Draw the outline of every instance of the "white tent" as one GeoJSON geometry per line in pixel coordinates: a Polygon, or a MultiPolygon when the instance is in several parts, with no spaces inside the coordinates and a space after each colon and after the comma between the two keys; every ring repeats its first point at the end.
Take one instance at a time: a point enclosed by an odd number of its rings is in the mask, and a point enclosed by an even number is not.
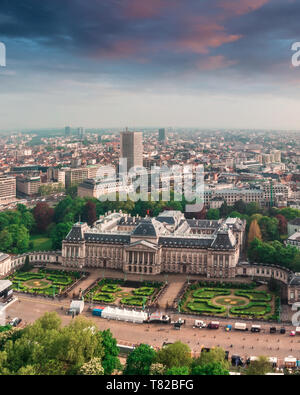
{"type": "Polygon", "coordinates": [[[108,319],[113,319],[122,321],[138,323],[143,323],[146,319],[147,321],[147,314],[143,312],[140,312],[123,309],[107,307],[103,310],[102,315],[102,317],[108,319]]]}

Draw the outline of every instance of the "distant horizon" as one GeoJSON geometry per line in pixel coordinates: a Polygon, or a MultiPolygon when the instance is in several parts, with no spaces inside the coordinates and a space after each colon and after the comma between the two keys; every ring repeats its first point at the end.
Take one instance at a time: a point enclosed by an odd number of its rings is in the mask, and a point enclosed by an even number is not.
{"type": "MultiPolygon", "coordinates": [[[[167,132],[169,129],[173,129],[169,132],[177,132],[181,129],[185,129],[186,131],[190,131],[194,130],[196,132],[214,131],[215,132],[221,131],[228,132],[280,132],[282,131],[295,133],[299,133],[300,129],[284,129],[252,128],[239,128],[211,127],[211,128],[192,126],[138,126],[136,127],[128,128],[129,131],[149,131],[158,132],[159,129],[166,129],[167,132]]],[[[17,133],[29,133],[48,132],[64,132],[66,126],[68,126],[73,130],[83,127],[87,132],[92,131],[114,133],[125,131],[126,127],[96,127],[74,126],[67,125],[63,127],[50,127],[32,128],[14,129],[16,128],[8,129],[0,129],[0,133],[3,134],[12,132],[17,133]]]]}

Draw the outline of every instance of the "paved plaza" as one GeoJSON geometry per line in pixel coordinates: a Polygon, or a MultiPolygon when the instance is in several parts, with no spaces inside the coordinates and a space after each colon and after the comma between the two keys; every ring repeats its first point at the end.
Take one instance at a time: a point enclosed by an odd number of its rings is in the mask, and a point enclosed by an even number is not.
{"type": "MultiPolygon", "coordinates": [[[[255,356],[264,355],[282,358],[292,355],[300,359],[300,337],[289,338],[289,331],[293,329],[291,326],[286,326],[287,331],[285,335],[275,334],[269,334],[270,324],[262,324],[262,333],[240,332],[225,332],[224,327],[229,321],[225,319],[218,319],[221,324],[220,330],[197,329],[193,329],[193,324],[196,317],[187,317],[186,324],[181,330],[175,330],[171,325],[147,324],[134,324],[110,320],[110,321],[97,317],[93,317],[89,309],[89,305],[87,303],[83,315],[94,322],[97,327],[101,330],[109,328],[117,339],[119,344],[123,344],[134,345],[142,343],[146,343],[155,347],[161,347],[164,342],[172,342],[179,340],[189,345],[194,354],[197,355],[201,350],[202,346],[209,348],[219,346],[230,352],[231,355],[236,354],[243,356],[255,356]]],[[[24,323],[31,323],[48,311],[54,311],[58,313],[62,319],[63,325],[67,325],[72,319],[71,317],[66,315],[66,311],[69,306],[70,300],[68,299],[61,301],[42,298],[18,295],[18,300],[11,304],[7,309],[7,316],[11,317],[21,317],[24,323]]],[[[171,319],[177,319],[180,315],[175,313],[171,319]]],[[[274,326],[280,329],[280,324],[274,326]]],[[[207,317],[204,321],[208,322],[207,317]]]]}

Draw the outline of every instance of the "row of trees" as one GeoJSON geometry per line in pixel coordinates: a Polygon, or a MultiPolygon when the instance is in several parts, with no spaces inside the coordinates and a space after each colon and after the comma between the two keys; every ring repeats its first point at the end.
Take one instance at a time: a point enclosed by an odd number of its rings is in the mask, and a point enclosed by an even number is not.
{"type": "Polygon", "coordinates": [[[99,331],[92,322],[80,317],[71,322],[68,326],[62,326],[60,317],[55,313],[47,313],[31,325],[22,330],[12,330],[0,334],[0,374],[8,375],[67,375],[90,374],[111,374],[116,370],[120,370],[121,366],[118,356],[119,351],[116,341],[109,330],[99,331]]]}
{"type": "Polygon", "coordinates": [[[256,237],[250,244],[248,248],[248,257],[251,262],[255,262],[269,264],[276,264],[284,267],[296,272],[300,272],[300,254],[299,250],[295,247],[289,245],[285,246],[281,242],[277,241],[269,242],[264,242],[256,237]]]}
{"type": "MultiPolygon", "coordinates": [[[[148,345],[143,344],[138,347],[128,356],[126,365],[124,370],[124,374],[131,375],[217,375],[229,375],[230,364],[225,358],[225,351],[219,347],[212,348],[210,351],[201,353],[200,357],[196,358],[191,358],[191,350],[187,345],[178,341],[164,347],[160,350],[156,351],[148,345]]],[[[246,369],[244,369],[244,374],[255,375],[264,375],[269,372],[273,371],[272,367],[267,358],[262,356],[258,360],[254,362],[246,369]]]]}

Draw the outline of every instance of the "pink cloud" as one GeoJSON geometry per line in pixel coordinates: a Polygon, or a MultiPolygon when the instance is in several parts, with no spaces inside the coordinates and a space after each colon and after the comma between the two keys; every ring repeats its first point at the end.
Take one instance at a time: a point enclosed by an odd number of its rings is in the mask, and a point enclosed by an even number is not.
{"type": "Polygon", "coordinates": [[[230,67],[232,65],[236,64],[236,61],[226,59],[223,55],[219,55],[215,56],[210,56],[197,62],[197,65],[200,70],[209,71],[230,67]]]}
{"type": "Polygon", "coordinates": [[[230,11],[230,13],[232,13],[236,15],[242,15],[256,10],[260,8],[264,5],[270,1],[271,0],[220,0],[219,5],[222,8],[226,11],[230,11]]]}
{"type": "Polygon", "coordinates": [[[188,50],[195,53],[203,54],[207,54],[210,48],[217,48],[224,44],[236,41],[242,36],[236,35],[226,33],[225,28],[222,26],[214,22],[203,23],[203,20],[194,20],[192,24],[189,29],[190,33],[184,37],[178,40],[176,44],[180,50],[188,50]]]}
{"type": "MultiPolygon", "coordinates": [[[[99,56],[108,58],[113,59],[121,59],[133,57],[138,53],[142,45],[141,40],[135,39],[130,39],[126,40],[122,40],[116,41],[111,44],[109,48],[103,49],[102,48],[101,53],[96,53],[92,56],[98,57],[99,56]]],[[[135,60],[137,60],[136,57],[135,60]]]]}
{"type": "Polygon", "coordinates": [[[133,19],[141,19],[150,18],[159,15],[162,8],[164,8],[166,5],[164,0],[130,0],[124,4],[124,10],[123,15],[128,18],[133,19]]]}

